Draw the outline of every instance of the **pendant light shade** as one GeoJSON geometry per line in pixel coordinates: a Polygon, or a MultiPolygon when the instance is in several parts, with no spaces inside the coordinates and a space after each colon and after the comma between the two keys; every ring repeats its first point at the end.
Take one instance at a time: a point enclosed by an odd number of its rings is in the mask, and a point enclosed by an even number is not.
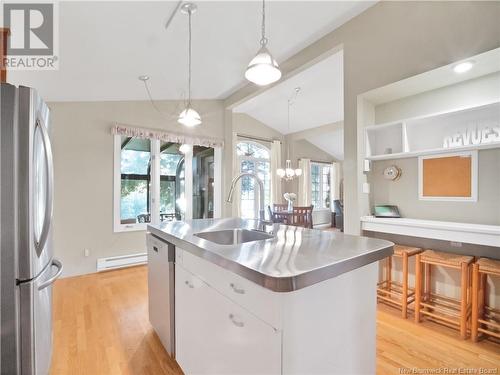
{"type": "Polygon", "coordinates": [[[198,112],[192,108],[191,107],[187,107],[179,114],[178,121],[181,124],[188,127],[193,127],[201,124],[202,123],[201,118],[198,112]]]}
{"type": "Polygon", "coordinates": [[[191,103],[191,57],[192,41],[191,18],[192,14],[196,12],[197,8],[196,4],[192,3],[184,3],[181,7],[181,12],[188,15],[188,25],[189,29],[188,46],[188,100],[185,109],[179,114],[177,122],[188,127],[193,127],[201,124],[202,122],[201,117],[197,111],[192,108],[191,103]]]}
{"type": "Polygon", "coordinates": [[[282,74],[276,61],[264,45],[258,52],[256,56],[251,60],[246,70],[245,74],[245,78],[249,81],[254,83],[260,86],[264,86],[275,82],[280,79],[282,74]]]}
{"type": "Polygon", "coordinates": [[[280,79],[282,74],[280,70],[277,62],[273,57],[267,48],[268,39],[265,35],[265,0],[262,0],[262,14],[261,39],[260,41],[261,47],[254,58],[250,62],[245,73],[245,77],[247,80],[260,86],[268,85],[277,81],[280,79]]]}

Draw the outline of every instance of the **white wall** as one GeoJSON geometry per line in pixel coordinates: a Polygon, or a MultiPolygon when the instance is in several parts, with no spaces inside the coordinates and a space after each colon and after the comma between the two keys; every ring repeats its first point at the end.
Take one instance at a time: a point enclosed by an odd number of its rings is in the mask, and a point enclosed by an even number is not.
{"type": "MultiPolygon", "coordinates": [[[[53,129],[51,136],[53,144],[55,177],[54,235],[55,256],[64,262],[64,276],[96,272],[96,258],[143,252],[145,251],[145,232],[113,233],[113,137],[109,129],[115,121],[136,126],[182,132],[189,131],[176,123],[176,115],[180,107],[180,102],[159,102],[158,104],[171,119],[161,117],[152,107],[150,102],[110,102],[50,103],[53,129]],[[84,249],[90,249],[90,257],[83,257],[84,249]]],[[[195,108],[199,109],[204,121],[200,127],[190,132],[223,139],[223,107],[221,101],[204,101],[194,103],[195,108]]]]}

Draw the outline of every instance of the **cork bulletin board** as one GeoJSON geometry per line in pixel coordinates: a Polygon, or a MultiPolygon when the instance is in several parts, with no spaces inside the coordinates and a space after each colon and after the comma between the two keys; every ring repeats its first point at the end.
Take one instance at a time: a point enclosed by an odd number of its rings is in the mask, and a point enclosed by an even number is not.
{"type": "Polygon", "coordinates": [[[472,151],[443,155],[423,156],[419,158],[419,191],[421,200],[454,200],[477,201],[477,151],[472,151]]]}

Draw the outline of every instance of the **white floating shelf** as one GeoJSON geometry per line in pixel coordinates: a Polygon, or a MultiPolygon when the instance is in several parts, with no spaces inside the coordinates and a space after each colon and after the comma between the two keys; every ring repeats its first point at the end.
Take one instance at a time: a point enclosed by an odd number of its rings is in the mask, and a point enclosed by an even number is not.
{"type": "Polygon", "coordinates": [[[388,154],[366,157],[367,160],[377,161],[380,160],[387,160],[409,158],[427,155],[441,154],[446,153],[451,153],[463,151],[481,150],[488,149],[496,148],[500,148],[500,142],[493,143],[485,144],[473,146],[467,146],[448,148],[442,148],[430,150],[422,151],[414,151],[404,152],[393,154],[388,154]]]}
{"type": "Polygon", "coordinates": [[[463,109],[455,111],[424,116],[386,124],[367,126],[365,130],[365,158],[369,160],[386,160],[460,151],[500,148],[500,101],[475,107],[463,109]]]}

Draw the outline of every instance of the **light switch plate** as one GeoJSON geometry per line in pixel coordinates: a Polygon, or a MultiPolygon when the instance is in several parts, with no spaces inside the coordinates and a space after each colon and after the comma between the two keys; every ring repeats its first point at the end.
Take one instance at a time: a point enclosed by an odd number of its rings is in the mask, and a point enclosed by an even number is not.
{"type": "Polygon", "coordinates": [[[364,161],[364,172],[370,172],[371,170],[371,161],[366,159],[364,161]]]}
{"type": "Polygon", "coordinates": [[[363,193],[368,194],[370,193],[370,184],[366,182],[362,184],[364,185],[363,186],[362,189],[363,193]]]}

